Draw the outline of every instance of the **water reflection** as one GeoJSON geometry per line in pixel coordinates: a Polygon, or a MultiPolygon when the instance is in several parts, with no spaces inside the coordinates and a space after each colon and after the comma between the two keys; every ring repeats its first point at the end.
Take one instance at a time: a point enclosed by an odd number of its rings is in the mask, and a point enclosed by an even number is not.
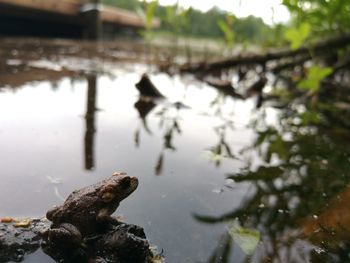
{"type": "MultiPolygon", "coordinates": [[[[155,75],[156,81],[163,78],[165,88],[160,91],[170,99],[159,101],[139,97],[134,85],[142,74],[138,72],[124,70],[115,74],[115,79],[108,78],[104,75],[87,75],[87,84],[82,80],[72,83],[67,79],[59,80],[54,94],[46,82],[39,82],[36,87],[32,83],[20,89],[14,94],[5,90],[0,95],[1,120],[2,126],[0,132],[2,164],[2,183],[0,187],[0,210],[7,214],[41,216],[47,207],[61,202],[48,186],[47,176],[63,179],[59,186],[63,196],[78,188],[106,177],[115,169],[128,171],[140,178],[140,189],[120,209],[129,221],[144,226],[152,242],[164,250],[169,262],[277,262],[346,262],[349,245],[349,229],[347,204],[349,199],[349,119],[348,112],[323,103],[319,103],[319,109],[307,110],[298,104],[283,108],[278,119],[270,122],[267,105],[256,112],[252,110],[256,106],[249,100],[237,100],[231,96],[225,98],[215,90],[195,81],[186,87],[186,77],[155,75]],[[238,219],[242,226],[259,230],[263,238],[253,258],[245,257],[223,226],[227,220],[238,219]],[[170,92],[191,108],[186,110],[171,101],[170,92]],[[231,186],[220,192],[212,191],[221,187],[229,181],[231,186]],[[96,119],[97,104],[105,110],[96,119]],[[82,136],[84,139],[84,158],[80,157],[82,136]],[[210,158],[203,158],[203,151],[210,151],[210,158]],[[10,201],[8,197],[12,195],[15,188],[17,197],[10,201]],[[79,124],[80,115],[86,116],[79,124]],[[81,158],[85,167],[81,170],[81,158]],[[141,141],[142,131],[146,134],[141,141]],[[193,216],[192,211],[200,211],[193,216]]],[[[31,77],[20,83],[38,79],[31,77]]]]}
{"type": "Polygon", "coordinates": [[[232,240],[231,236],[227,233],[225,233],[221,237],[217,247],[212,254],[209,260],[208,259],[208,263],[229,263],[230,261],[231,256],[232,252],[232,240]]]}
{"type": "Polygon", "coordinates": [[[156,105],[153,100],[154,99],[148,99],[144,97],[140,97],[138,101],[136,102],[134,106],[138,112],[140,120],[140,124],[137,128],[134,136],[135,146],[138,147],[140,146],[140,137],[141,127],[143,127],[145,131],[149,134],[152,134],[152,132],[148,126],[147,121],[147,116],[156,106],[156,105]]]}
{"type": "MultiPolygon", "coordinates": [[[[176,147],[174,146],[173,139],[176,134],[181,134],[180,121],[180,110],[182,106],[179,104],[174,104],[164,103],[163,101],[159,101],[159,109],[156,114],[158,121],[159,125],[159,130],[163,130],[163,141],[161,150],[155,166],[154,171],[156,175],[161,175],[162,173],[165,152],[168,150],[175,151],[176,147]]],[[[134,105],[139,114],[141,124],[135,132],[135,144],[138,148],[140,145],[140,138],[141,126],[146,131],[148,135],[152,135],[152,132],[147,123],[147,116],[157,105],[155,100],[149,97],[143,97],[141,96],[138,101],[134,105]]]]}
{"type": "Polygon", "coordinates": [[[159,176],[162,172],[165,153],[167,151],[176,151],[176,147],[174,146],[173,139],[176,134],[180,135],[182,131],[181,130],[179,121],[180,117],[179,108],[171,108],[173,107],[167,108],[165,107],[157,113],[159,120],[159,127],[164,130],[163,137],[163,144],[155,168],[155,174],[159,176]]]}
{"type": "Polygon", "coordinates": [[[267,125],[264,118],[260,117],[252,124],[257,131],[257,137],[250,147],[246,147],[241,153],[244,154],[248,152],[258,153],[263,162],[260,166],[253,168],[250,163],[239,173],[228,174],[227,178],[233,180],[237,184],[249,183],[253,189],[253,193],[245,198],[240,207],[219,215],[214,216],[195,214],[194,218],[200,222],[210,224],[215,224],[225,222],[229,220],[238,219],[243,226],[259,229],[263,237],[260,249],[261,255],[258,262],[349,262],[348,250],[350,239],[350,225],[345,206],[349,199],[348,186],[350,181],[349,172],[349,163],[350,149],[346,140],[340,136],[334,136],[335,122],[329,120],[329,116],[335,117],[335,107],[325,107],[320,105],[318,111],[314,112],[305,109],[301,110],[300,106],[294,104],[293,108],[281,111],[280,122],[278,126],[267,125]]]}
{"type": "Polygon", "coordinates": [[[228,122],[226,122],[226,124],[219,126],[214,129],[216,134],[218,138],[218,143],[215,145],[209,148],[209,152],[210,154],[209,159],[213,161],[214,162],[216,166],[220,166],[223,159],[237,159],[237,158],[233,153],[230,146],[227,141],[226,138],[227,129],[234,129],[232,123],[228,122]]]}
{"type": "Polygon", "coordinates": [[[97,79],[96,75],[89,75],[87,78],[88,87],[87,92],[87,106],[85,118],[86,122],[86,130],[84,139],[85,159],[85,170],[91,170],[95,167],[94,154],[94,139],[96,130],[95,123],[95,115],[97,107],[96,108],[97,86],[97,79]]]}

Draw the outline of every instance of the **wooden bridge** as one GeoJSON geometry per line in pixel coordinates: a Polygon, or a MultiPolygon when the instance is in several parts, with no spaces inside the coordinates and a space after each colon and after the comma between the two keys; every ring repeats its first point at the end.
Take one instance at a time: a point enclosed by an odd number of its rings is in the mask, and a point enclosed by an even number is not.
{"type": "MultiPolygon", "coordinates": [[[[69,37],[83,37],[87,30],[89,23],[87,16],[88,11],[93,9],[97,10],[102,24],[103,34],[111,36],[115,33],[129,29],[141,29],[144,25],[144,21],[135,13],[125,10],[117,8],[88,3],[88,1],[70,0],[0,0],[0,35],[23,35],[69,37]]],[[[157,28],[160,23],[156,18],[152,25],[157,28]]]]}

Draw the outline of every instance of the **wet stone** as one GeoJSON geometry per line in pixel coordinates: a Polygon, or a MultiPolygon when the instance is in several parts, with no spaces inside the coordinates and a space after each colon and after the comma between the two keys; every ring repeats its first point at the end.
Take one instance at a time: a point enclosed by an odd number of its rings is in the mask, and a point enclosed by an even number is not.
{"type": "Polygon", "coordinates": [[[15,261],[21,261],[26,253],[32,253],[39,248],[40,244],[41,237],[39,236],[40,232],[41,232],[48,228],[50,224],[46,219],[41,219],[33,223],[30,228],[15,228],[13,224],[4,223],[0,223],[1,234],[0,235],[0,262],[15,261]]]}
{"type": "Polygon", "coordinates": [[[44,253],[50,256],[57,262],[79,262],[83,263],[92,262],[114,262],[116,263],[131,262],[139,263],[152,262],[151,259],[154,255],[146,238],[143,228],[135,225],[131,225],[123,223],[113,228],[105,234],[101,235],[93,236],[88,240],[85,240],[86,245],[76,249],[69,250],[65,249],[63,250],[55,246],[46,240],[43,234],[50,226],[51,223],[45,219],[31,220],[31,226],[28,228],[17,228],[12,224],[8,224],[0,223],[0,263],[13,261],[20,262],[24,259],[25,255],[33,253],[38,249],[42,249],[44,253]]]}

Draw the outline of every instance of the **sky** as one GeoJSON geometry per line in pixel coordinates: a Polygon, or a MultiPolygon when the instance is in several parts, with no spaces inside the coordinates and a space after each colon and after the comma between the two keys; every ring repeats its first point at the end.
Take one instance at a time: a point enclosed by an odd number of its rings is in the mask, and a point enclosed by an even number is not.
{"type": "MultiPolygon", "coordinates": [[[[245,17],[251,15],[263,18],[264,22],[271,25],[271,24],[279,22],[287,22],[290,17],[288,10],[281,4],[282,0],[179,0],[179,5],[187,8],[191,6],[204,12],[210,9],[214,6],[216,6],[223,10],[231,12],[238,17],[245,17]]],[[[175,4],[177,0],[159,0],[160,5],[170,5],[175,4]]]]}

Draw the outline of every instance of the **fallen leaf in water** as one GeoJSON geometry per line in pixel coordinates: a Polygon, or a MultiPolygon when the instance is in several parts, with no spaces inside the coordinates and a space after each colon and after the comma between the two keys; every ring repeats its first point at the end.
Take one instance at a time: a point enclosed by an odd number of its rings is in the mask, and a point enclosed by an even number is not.
{"type": "Polygon", "coordinates": [[[0,219],[0,222],[5,223],[10,223],[14,221],[13,218],[9,217],[4,217],[0,219]]]}
{"type": "Polygon", "coordinates": [[[25,220],[20,221],[14,224],[14,227],[21,227],[25,228],[30,226],[31,222],[29,219],[25,219],[25,220]]]}
{"type": "Polygon", "coordinates": [[[260,240],[260,232],[257,230],[249,229],[241,227],[237,222],[232,222],[228,228],[228,231],[232,238],[244,252],[247,255],[252,255],[257,247],[260,240]]]}

